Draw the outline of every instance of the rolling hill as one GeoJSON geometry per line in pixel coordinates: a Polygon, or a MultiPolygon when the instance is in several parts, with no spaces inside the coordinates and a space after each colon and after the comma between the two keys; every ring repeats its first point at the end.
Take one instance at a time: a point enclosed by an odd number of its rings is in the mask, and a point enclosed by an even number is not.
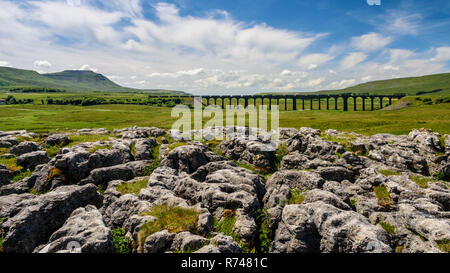
{"type": "Polygon", "coordinates": [[[134,89],[121,86],[113,82],[103,75],[91,71],[69,70],[55,73],[41,74],[35,71],[4,67],[0,67],[0,91],[8,91],[17,88],[42,88],[61,89],[70,92],[92,92],[96,91],[107,92],[143,92],[151,94],[164,95],[186,95],[187,93],[179,91],[152,89],[134,89]]]}
{"type": "MultiPolygon", "coordinates": [[[[438,74],[415,77],[402,78],[374,81],[361,84],[338,90],[325,90],[313,92],[297,92],[269,93],[272,94],[329,94],[352,93],[360,94],[363,93],[368,93],[372,95],[379,94],[389,94],[404,93],[407,95],[419,95],[423,94],[432,95],[450,95],[450,73],[444,73],[442,74],[438,74]]],[[[268,92],[263,94],[269,94],[268,92]]]]}

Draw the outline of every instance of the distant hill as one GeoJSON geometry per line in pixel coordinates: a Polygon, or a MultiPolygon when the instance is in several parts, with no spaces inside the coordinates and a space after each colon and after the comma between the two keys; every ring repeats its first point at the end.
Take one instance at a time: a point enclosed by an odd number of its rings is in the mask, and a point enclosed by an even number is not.
{"type": "MultiPolygon", "coordinates": [[[[450,95],[450,73],[446,73],[442,74],[437,74],[424,76],[392,79],[368,82],[343,89],[335,90],[325,90],[314,92],[285,92],[281,93],[275,92],[270,94],[329,94],[352,93],[360,94],[363,93],[368,93],[372,95],[381,94],[389,94],[404,93],[407,95],[420,95],[424,94],[431,95],[450,95]]],[[[271,93],[263,93],[267,95],[271,93]]]]}
{"type": "Polygon", "coordinates": [[[90,71],[70,70],[54,73],[40,74],[35,71],[4,67],[0,67],[0,90],[7,91],[17,88],[41,88],[62,89],[68,92],[89,92],[93,91],[110,92],[143,92],[158,95],[187,95],[187,93],[180,91],[153,89],[136,89],[123,87],[113,82],[101,74],[90,71]]]}

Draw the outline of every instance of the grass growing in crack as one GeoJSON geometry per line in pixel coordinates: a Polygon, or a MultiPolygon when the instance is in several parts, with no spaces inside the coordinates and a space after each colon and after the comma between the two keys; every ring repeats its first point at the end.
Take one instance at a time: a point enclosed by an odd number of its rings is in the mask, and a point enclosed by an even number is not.
{"type": "Polygon", "coordinates": [[[111,135],[71,135],[67,137],[70,139],[70,143],[67,145],[69,146],[73,146],[81,143],[90,142],[103,141],[107,141],[110,139],[111,135]]]}
{"type": "Polygon", "coordinates": [[[277,150],[276,151],[276,157],[275,161],[276,169],[279,169],[280,167],[281,162],[284,156],[286,156],[288,153],[288,146],[285,144],[280,144],[277,150]]]}
{"type": "Polygon", "coordinates": [[[305,190],[301,192],[297,189],[292,189],[290,193],[290,196],[288,200],[288,204],[290,205],[297,204],[302,204],[305,199],[305,195],[303,194],[307,191],[305,190]]]}
{"type": "Polygon", "coordinates": [[[148,215],[156,217],[158,219],[156,221],[145,223],[140,229],[138,233],[138,243],[141,248],[144,245],[145,239],[152,234],[163,230],[167,230],[172,233],[178,233],[184,231],[189,231],[193,233],[197,233],[197,228],[198,212],[193,209],[190,209],[178,207],[172,207],[165,205],[153,206],[150,211],[139,214],[142,216],[148,215]]]}
{"type": "Polygon", "coordinates": [[[429,187],[428,183],[432,182],[436,182],[436,180],[435,179],[421,176],[411,176],[410,179],[411,180],[416,183],[420,187],[425,189],[429,187]]]}
{"type": "Polygon", "coordinates": [[[42,191],[44,192],[37,191],[33,189],[30,189],[29,192],[30,193],[37,196],[43,195],[49,192],[49,190],[47,191],[42,191]]]}
{"type": "Polygon", "coordinates": [[[382,169],[384,170],[379,170],[378,172],[383,175],[386,176],[397,176],[402,175],[401,173],[394,170],[382,169]]]}
{"type": "Polygon", "coordinates": [[[450,241],[449,239],[446,239],[442,240],[436,241],[436,243],[439,249],[446,253],[450,253],[450,241]]]}
{"type": "Polygon", "coordinates": [[[216,219],[214,219],[214,228],[216,232],[221,232],[228,236],[232,236],[234,240],[238,239],[236,234],[233,232],[233,228],[235,224],[236,220],[236,216],[235,211],[231,210],[225,210],[224,214],[220,222],[216,219]]]}
{"type": "Polygon", "coordinates": [[[140,180],[134,183],[122,183],[119,185],[118,185],[116,189],[123,195],[128,194],[133,194],[138,195],[141,189],[146,187],[148,183],[148,180],[146,179],[142,179],[144,180],[140,180]]]}
{"type": "Polygon", "coordinates": [[[126,232],[123,228],[117,228],[111,231],[112,234],[115,251],[117,253],[131,253],[132,251],[132,241],[125,236],[126,232]]]}
{"type": "Polygon", "coordinates": [[[3,243],[4,237],[1,231],[0,233],[0,253],[4,252],[3,251],[3,243]]]}
{"type": "Polygon", "coordinates": [[[260,252],[264,253],[268,253],[270,249],[270,247],[272,243],[273,234],[272,233],[272,224],[268,216],[267,209],[260,211],[259,216],[258,214],[257,219],[260,223],[259,232],[259,234],[260,252]]]}
{"type": "Polygon", "coordinates": [[[380,185],[378,186],[374,186],[373,189],[379,205],[385,207],[389,208],[395,204],[393,200],[390,196],[390,194],[387,189],[384,185],[380,185]]]}
{"type": "Polygon", "coordinates": [[[156,168],[158,168],[161,161],[159,158],[159,151],[160,145],[153,147],[152,152],[152,158],[153,158],[149,166],[147,166],[144,170],[142,175],[145,176],[150,176],[156,168]]]}
{"type": "Polygon", "coordinates": [[[396,246],[395,249],[395,253],[402,253],[404,248],[404,246],[402,245],[398,245],[400,246],[396,246]]]}
{"type": "Polygon", "coordinates": [[[29,171],[27,172],[23,172],[18,174],[14,176],[11,180],[13,183],[16,182],[17,182],[27,177],[31,176],[33,172],[29,171]]]}
{"type": "Polygon", "coordinates": [[[379,223],[382,228],[387,232],[392,235],[395,235],[396,234],[396,230],[395,226],[390,225],[388,222],[380,221],[379,223]]]}
{"type": "Polygon", "coordinates": [[[12,158],[0,158],[0,164],[5,166],[10,172],[20,171],[24,168],[21,166],[17,165],[15,156],[12,158]]]}
{"type": "Polygon", "coordinates": [[[136,156],[136,143],[132,143],[130,147],[130,150],[133,157],[134,159],[136,156]]]}
{"type": "Polygon", "coordinates": [[[106,149],[109,150],[112,148],[112,145],[98,145],[100,146],[96,146],[89,149],[88,152],[92,154],[93,153],[94,153],[98,150],[106,149]]]}

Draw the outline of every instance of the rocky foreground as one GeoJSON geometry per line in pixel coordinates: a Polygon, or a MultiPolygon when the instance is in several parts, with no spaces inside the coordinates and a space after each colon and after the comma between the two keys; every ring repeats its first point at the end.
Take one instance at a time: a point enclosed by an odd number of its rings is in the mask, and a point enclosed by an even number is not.
{"type": "Polygon", "coordinates": [[[281,130],[281,143],[276,150],[266,150],[265,139],[255,140],[230,133],[225,141],[179,142],[162,129],[134,127],[115,131],[83,129],[75,133],[39,135],[24,131],[0,132],[1,162],[8,166],[0,165],[0,251],[9,253],[78,251],[93,253],[133,252],[146,253],[179,252],[224,253],[257,252],[284,253],[350,252],[417,253],[450,252],[450,135],[441,136],[428,130],[414,130],[408,135],[377,134],[370,137],[331,130],[324,132],[308,128],[281,130]],[[86,137],[86,142],[73,144],[72,136],[86,137]],[[48,151],[57,149],[56,156],[48,151]],[[97,142],[95,136],[103,136],[97,142]]]}

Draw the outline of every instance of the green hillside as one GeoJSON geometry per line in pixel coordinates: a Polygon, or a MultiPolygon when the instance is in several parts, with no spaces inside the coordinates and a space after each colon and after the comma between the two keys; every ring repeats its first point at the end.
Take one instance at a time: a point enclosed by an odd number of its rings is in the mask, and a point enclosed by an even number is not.
{"type": "MultiPolygon", "coordinates": [[[[443,74],[439,74],[416,77],[401,78],[368,82],[343,89],[337,90],[326,90],[314,92],[297,92],[281,93],[284,94],[328,94],[351,93],[361,94],[362,93],[368,93],[372,95],[379,94],[389,94],[404,93],[407,95],[419,95],[423,94],[432,95],[450,95],[450,73],[445,73],[443,74]]],[[[281,94],[279,93],[270,93],[273,94],[281,94]]]]}
{"type": "Polygon", "coordinates": [[[61,89],[70,92],[91,92],[95,91],[108,92],[141,92],[158,94],[159,95],[176,94],[182,95],[187,93],[179,91],[152,89],[135,89],[123,87],[113,82],[103,75],[90,71],[68,70],[56,73],[40,74],[35,71],[4,67],[0,67],[0,91],[10,91],[11,89],[24,88],[42,88],[61,89]]]}

